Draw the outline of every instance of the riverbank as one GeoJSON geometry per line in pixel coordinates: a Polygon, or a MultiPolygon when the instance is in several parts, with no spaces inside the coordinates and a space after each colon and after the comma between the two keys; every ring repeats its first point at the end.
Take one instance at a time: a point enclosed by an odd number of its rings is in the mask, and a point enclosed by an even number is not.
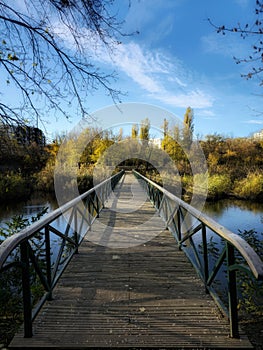
{"type": "MultiPolygon", "coordinates": [[[[166,188],[173,193],[180,196],[187,201],[194,195],[202,197],[207,201],[216,201],[223,198],[249,200],[263,204],[263,174],[259,169],[254,172],[249,172],[242,176],[228,172],[212,173],[189,175],[185,174],[171,177],[170,173],[163,172],[160,174],[156,169],[150,172],[142,169],[142,173],[153,181],[166,188]]],[[[0,175],[0,201],[5,204],[13,201],[28,200],[32,193],[42,191],[46,193],[54,194],[54,165],[47,164],[40,172],[25,176],[20,172],[7,172],[0,175]]],[[[73,178],[77,176],[78,189],[81,194],[93,186],[93,177],[94,165],[87,167],[82,166],[78,170],[77,174],[61,173],[62,181],[66,188],[71,185],[73,178]]]]}
{"type": "Polygon", "coordinates": [[[183,198],[186,202],[190,201],[193,195],[202,197],[207,201],[215,201],[228,198],[233,199],[248,200],[256,202],[263,203],[263,175],[258,171],[254,173],[249,173],[245,177],[234,179],[228,173],[214,174],[197,174],[193,176],[185,174],[186,175],[171,177],[169,174],[156,172],[149,172],[142,174],[144,175],[161,186],[163,186],[171,192],[178,195],[178,190],[183,198]]]}

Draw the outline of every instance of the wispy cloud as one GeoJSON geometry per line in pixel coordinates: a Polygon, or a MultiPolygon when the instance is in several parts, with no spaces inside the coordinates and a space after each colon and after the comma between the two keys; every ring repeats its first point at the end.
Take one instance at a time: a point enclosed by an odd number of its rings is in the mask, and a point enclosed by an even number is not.
{"type": "Polygon", "coordinates": [[[199,109],[211,107],[213,103],[213,98],[200,90],[196,89],[197,90],[190,90],[189,92],[178,94],[173,94],[168,91],[165,91],[165,93],[155,97],[157,98],[157,99],[167,104],[172,106],[184,108],[188,106],[199,109]]]}
{"type": "Polygon", "coordinates": [[[139,1],[131,1],[130,8],[127,15],[125,19],[125,25],[129,31],[134,31],[135,27],[139,32],[144,33],[144,38],[147,37],[147,41],[159,41],[163,40],[170,35],[172,31],[177,17],[178,9],[184,5],[188,0],[165,0],[167,1],[159,0],[143,1],[137,0],[139,1]]]}
{"type": "Polygon", "coordinates": [[[142,47],[135,43],[131,43],[125,44],[114,53],[113,59],[113,63],[115,67],[123,72],[155,99],[171,106],[184,107],[190,106],[194,108],[208,108],[212,106],[214,99],[210,95],[193,84],[192,80],[191,73],[184,68],[176,58],[172,59],[162,52],[152,52],[142,47]]]}
{"type": "MultiPolygon", "coordinates": [[[[169,56],[165,51],[157,50],[153,51],[132,41],[118,45],[109,53],[103,45],[99,45],[99,41],[88,31],[83,29],[83,38],[89,38],[89,45],[85,45],[88,57],[100,64],[104,64],[121,74],[125,74],[128,77],[143,90],[145,94],[156,100],[168,105],[185,108],[190,105],[193,108],[210,108],[213,104],[214,98],[200,87],[195,81],[199,81],[199,79],[194,79],[192,72],[188,69],[175,57],[169,56]]],[[[75,44],[73,39],[69,32],[59,25],[55,26],[55,31],[64,41],[68,43],[68,47],[72,48],[75,44]]]]}
{"type": "Polygon", "coordinates": [[[243,121],[243,123],[250,124],[263,125],[263,120],[257,119],[249,119],[251,120],[243,121]]]}
{"type": "Polygon", "coordinates": [[[168,73],[167,67],[161,59],[159,54],[151,55],[149,53],[144,53],[138,45],[134,43],[129,43],[118,48],[114,53],[112,60],[104,56],[104,60],[113,65],[115,69],[119,69],[127,75],[143,89],[152,94],[159,93],[162,91],[162,86],[156,77],[156,75],[168,73]]]}
{"type": "Polygon", "coordinates": [[[204,119],[207,120],[212,120],[219,119],[215,116],[217,115],[211,110],[202,109],[204,110],[200,111],[199,115],[204,119]]]}
{"type": "Polygon", "coordinates": [[[216,33],[212,33],[205,36],[201,37],[201,41],[204,52],[207,53],[217,54],[228,57],[242,57],[247,56],[247,52],[249,52],[250,45],[247,41],[241,40],[239,36],[228,34],[230,35],[224,35],[216,33]]]}
{"type": "Polygon", "coordinates": [[[243,8],[245,8],[249,5],[249,1],[251,0],[235,0],[236,3],[243,8]]]}

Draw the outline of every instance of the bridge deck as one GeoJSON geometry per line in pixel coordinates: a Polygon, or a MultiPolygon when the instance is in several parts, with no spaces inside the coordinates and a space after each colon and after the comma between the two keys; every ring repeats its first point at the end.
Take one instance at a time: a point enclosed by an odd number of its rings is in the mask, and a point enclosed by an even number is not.
{"type": "Polygon", "coordinates": [[[229,330],[228,321],[221,315],[210,296],[205,294],[203,285],[182,251],[178,251],[172,235],[164,229],[162,220],[155,215],[155,210],[147,200],[143,205],[143,195],[135,178],[130,174],[126,174],[123,182],[116,187],[115,194],[109,201],[83,242],[79,250],[79,254],[75,255],[54,291],[54,300],[46,303],[34,323],[34,337],[27,339],[23,338],[23,332],[18,333],[11,343],[10,348],[24,347],[35,348],[42,347],[79,348],[117,347],[180,348],[253,348],[244,335],[239,339],[228,338],[229,330]],[[138,210],[134,211],[136,205],[138,210]],[[102,245],[97,245],[99,241],[102,245]]]}

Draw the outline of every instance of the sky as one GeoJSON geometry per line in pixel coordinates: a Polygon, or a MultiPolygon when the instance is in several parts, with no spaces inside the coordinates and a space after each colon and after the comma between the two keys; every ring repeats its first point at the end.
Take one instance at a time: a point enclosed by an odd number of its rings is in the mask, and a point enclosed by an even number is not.
{"type": "MultiPolygon", "coordinates": [[[[218,34],[208,21],[208,17],[217,25],[235,26],[239,22],[244,24],[255,21],[254,9],[256,0],[117,0],[114,10],[124,22],[122,30],[127,33],[138,31],[139,34],[123,37],[122,42],[110,56],[99,50],[93,58],[96,65],[106,72],[116,72],[118,78],[113,87],[126,93],[121,98],[123,103],[141,103],[153,105],[166,110],[182,121],[187,107],[190,106],[194,111],[194,132],[201,137],[210,134],[219,134],[229,137],[244,137],[263,128],[263,117],[262,90],[257,79],[246,80],[240,76],[248,71],[247,64],[237,65],[232,57],[245,58],[251,51],[251,47],[255,42],[255,38],[241,39],[238,34],[230,33],[226,35],[218,34]]],[[[105,95],[104,91],[99,89],[92,94],[86,102],[91,114],[113,104],[111,98],[105,95]]],[[[46,131],[48,135],[71,130],[79,121],[75,119],[70,122],[59,120],[46,124],[46,131]]],[[[111,115],[111,123],[129,122],[140,121],[141,115],[134,116],[134,121],[116,114],[116,121],[111,115]]],[[[154,120],[155,127],[161,127],[164,121],[154,120]]],[[[144,115],[150,119],[151,115],[144,115]]]]}

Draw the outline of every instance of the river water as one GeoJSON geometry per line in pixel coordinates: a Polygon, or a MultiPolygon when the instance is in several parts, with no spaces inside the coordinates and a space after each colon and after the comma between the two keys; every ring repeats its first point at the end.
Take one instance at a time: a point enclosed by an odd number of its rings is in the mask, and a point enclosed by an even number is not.
{"type": "Polygon", "coordinates": [[[22,202],[14,202],[0,206],[0,227],[4,227],[6,222],[10,221],[14,216],[19,215],[23,215],[23,218],[27,218],[29,219],[34,216],[38,213],[44,208],[48,207],[48,212],[50,212],[57,208],[57,203],[55,197],[50,194],[42,193],[34,193],[28,201],[22,202]]]}
{"type": "Polygon", "coordinates": [[[203,210],[206,214],[212,218],[217,222],[224,226],[233,232],[238,234],[240,229],[240,231],[248,230],[254,230],[259,233],[263,233],[263,203],[257,203],[248,201],[232,199],[225,199],[214,202],[207,202],[203,210]]]}
{"type": "MultiPolygon", "coordinates": [[[[229,199],[225,199],[214,202],[207,202],[203,210],[205,213],[219,223],[235,233],[241,231],[253,229],[259,233],[263,233],[263,203],[257,203],[246,201],[229,199]]],[[[14,203],[0,207],[0,226],[4,227],[4,223],[9,221],[14,215],[22,215],[26,218],[33,216],[44,207],[48,207],[48,212],[49,212],[57,208],[56,199],[50,195],[36,192],[28,202],[14,203]]]]}

